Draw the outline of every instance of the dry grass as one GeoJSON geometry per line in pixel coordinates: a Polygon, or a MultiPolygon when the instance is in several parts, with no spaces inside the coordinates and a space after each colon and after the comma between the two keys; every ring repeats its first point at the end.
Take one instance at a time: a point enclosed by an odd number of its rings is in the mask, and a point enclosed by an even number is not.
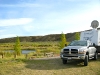
{"type": "MultiPolygon", "coordinates": [[[[13,60],[13,56],[8,58],[9,57],[2,59],[0,57],[0,75],[100,75],[100,56],[97,61],[93,60],[89,60],[89,65],[87,66],[83,66],[83,62],[79,60],[71,61],[69,61],[69,63],[65,65],[63,65],[61,59],[57,59],[41,60],[29,60],[25,59],[25,55],[21,56],[20,58],[14,59],[13,60]]],[[[13,44],[9,44],[9,45],[7,44],[2,45],[1,43],[0,48],[4,47],[7,48],[9,47],[10,49],[10,46],[11,45],[12,48],[13,46],[13,44]]],[[[23,47],[32,46],[32,48],[34,47],[33,43],[28,43],[30,44],[23,44],[22,43],[23,47]]],[[[56,44],[53,46],[49,48],[55,47],[53,48],[57,48],[56,47],[58,48],[58,46],[56,46],[56,44]]],[[[39,45],[37,44],[42,45],[38,43],[37,43],[34,45],[39,45]]],[[[48,46],[47,48],[49,49],[48,46]]]]}
{"type": "Polygon", "coordinates": [[[57,59],[45,60],[31,60],[19,59],[13,60],[15,59],[10,60],[6,60],[4,59],[0,60],[0,75],[100,75],[100,57],[97,61],[91,60],[89,61],[89,65],[87,66],[83,66],[83,62],[79,60],[71,61],[69,61],[69,63],[65,65],[63,65],[61,59],[57,59]]]}

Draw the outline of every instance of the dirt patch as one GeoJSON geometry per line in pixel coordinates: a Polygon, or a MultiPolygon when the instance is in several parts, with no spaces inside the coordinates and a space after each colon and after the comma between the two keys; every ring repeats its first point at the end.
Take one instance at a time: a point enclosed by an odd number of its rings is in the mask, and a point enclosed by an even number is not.
{"type": "Polygon", "coordinates": [[[59,59],[60,57],[61,56],[56,56],[54,57],[50,57],[38,58],[33,58],[29,60],[44,60],[55,59],[59,59]]]}

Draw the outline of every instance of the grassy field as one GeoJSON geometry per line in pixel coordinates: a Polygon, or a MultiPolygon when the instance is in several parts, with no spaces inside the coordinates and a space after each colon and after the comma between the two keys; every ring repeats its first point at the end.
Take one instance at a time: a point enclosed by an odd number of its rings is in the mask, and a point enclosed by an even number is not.
{"type": "MultiPolygon", "coordinates": [[[[43,55],[48,52],[53,52],[55,54],[59,54],[60,53],[59,42],[54,42],[56,41],[52,42],[48,41],[50,42],[20,42],[21,51],[22,50],[35,50],[36,52],[36,54],[40,55],[42,52],[42,56],[43,55]]],[[[6,50],[14,50],[14,47],[15,43],[0,43],[0,53],[3,53],[9,55],[9,52],[8,54],[3,51],[6,50]]],[[[12,52],[12,54],[13,54],[13,53],[12,52]]],[[[39,57],[39,56],[38,55],[38,57],[39,57]]]]}
{"type": "MultiPolygon", "coordinates": [[[[51,41],[47,42],[20,42],[21,49],[32,49],[39,48],[37,49],[48,48],[52,48],[50,47],[58,48],[59,42],[54,42],[56,41],[52,42],[54,41],[50,42],[51,41]]],[[[11,49],[9,50],[14,49],[14,47],[15,43],[0,43],[0,46],[1,50],[8,50],[11,49]]]]}
{"type": "MultiPolygon", "coordinates": [[[[15,59],[14,60],[14,56],[12,55],[7,54],[7,58],[6,56],[2,59],[1,57],[0,60],[0,75],[100,75],[100,55],[97,61],[93,60],[89,60],[89,64],[88,66],[84,66],[82,61],[78,60],[72,61],[74,60],[70,61],[69,62],[69,63],[65,65],[62,64],[62,60],[60,58],[56,59],[42,60],[35,60],[25,59],[25,55],[20,56],[15,59]]],[[[40,51],[45,49],[47,51],[51,51],[55,52],[60,53],[60,50],[58,44],[59,46],[58,42],[37,42],[39,43],[35,42],[33,43],[31,42],[27,43],[23,42],[25,43],[21,43],[21,48],[24,49],[37,49],[37,51],[39,51],[40,53],[40,51]]],[[[13,49],[14,45],[14,43],[2,43],[4,44],[0,44],[0,49],[4,50],[9,49],[7,50],[12,49],[13,49]]]]}
{"type": "Polygon", "coordinates": [[[69,61],[69,63],[65,65],[63,65],[61,59],[59,58],[57,59],[41,60],[34,60],[18,59],[10,59],[12,60],[5,59],[1,59],[0,62],[0,75],[100,75],[100,57],[97,61],[93,60],[89,60],[89,65],[87,66],[83,66],[83,62],[79,60],[69,61]]]}

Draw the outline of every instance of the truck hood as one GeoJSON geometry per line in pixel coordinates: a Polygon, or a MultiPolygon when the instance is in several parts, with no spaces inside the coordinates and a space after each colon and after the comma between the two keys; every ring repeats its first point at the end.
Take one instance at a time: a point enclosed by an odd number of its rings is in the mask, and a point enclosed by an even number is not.
{"type": "Polygon", "coordinates": [[[86,49],[88,47],[86,46],[66,46],[68,47],[64,47],[64,49],[86,49]]]}

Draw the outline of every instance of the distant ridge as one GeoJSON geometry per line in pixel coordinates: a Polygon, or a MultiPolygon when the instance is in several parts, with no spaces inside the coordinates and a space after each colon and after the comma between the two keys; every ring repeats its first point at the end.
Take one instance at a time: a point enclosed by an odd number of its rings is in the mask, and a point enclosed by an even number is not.
{"type": "MultiPolygon", "coordinates": [[[[41,42],[46,41],[60,41],[61,34],[49,34],[51,35],[39,36],[22,36],[20,37],[19,35],[20,42],[36,42],[43,41],[41,42]]],[[[10,43],[15,42],[16,38],[17,37],[11,37],[13,38],[8,38],[0,39],[0,43],[10,43]]],[[[74,38],[75,33],[69,33],[64,35],[66,35],[66,37],[67,41],[71,41],[75,39],[74,38]]]]}

